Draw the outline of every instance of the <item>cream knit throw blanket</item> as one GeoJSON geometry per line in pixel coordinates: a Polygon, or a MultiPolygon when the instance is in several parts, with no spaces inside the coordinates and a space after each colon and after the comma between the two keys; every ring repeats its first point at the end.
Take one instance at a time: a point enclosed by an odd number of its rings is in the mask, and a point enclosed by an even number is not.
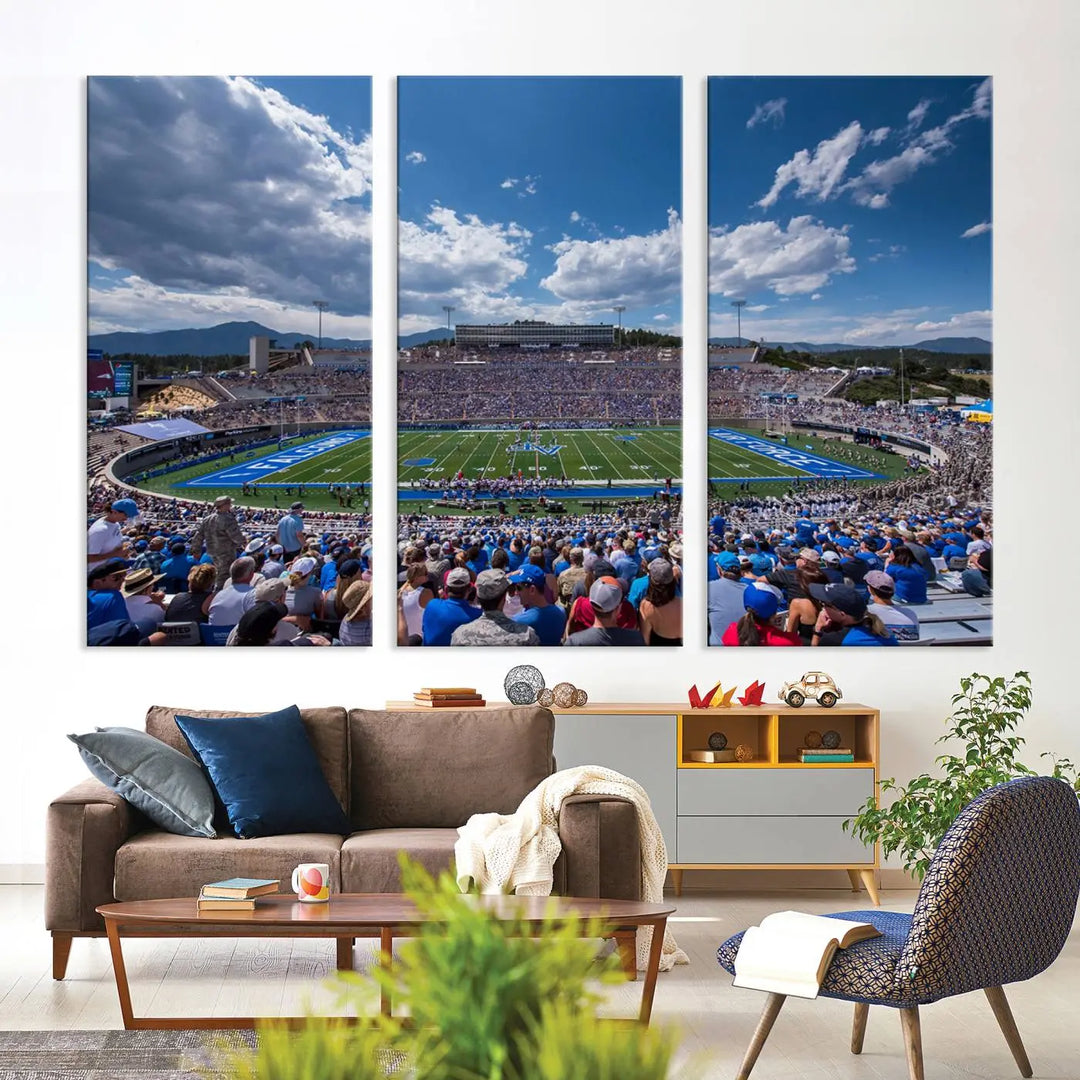
{"type": "MultiPolygon", "coordinates": [[[[525,797],[515,813],[509,816],[492,813],[473,815],[459,831],[455,851],[458,886],[465,892],[474,881],[482,893],[514,892],[521,895],[550,895],[553,884],[553,866],[561,850],[558,832],[558,815],[563,800],[572,795],[591,794],[618,796],[631,802],[636,810],[641,846],[642,898],[645,903],[662,903],[667,861],[665,842],[654,817],[647,793],[634,780],[607,768],[589,765],[572,768],[550,775],[525,797]]],[[[678,947],[668,929],[666,933],[659,969],[667,971],[676,963],[689,963],[686,953],[678,947]]],[[[637,931],[637,962],[639,970],[646,969],[653,928],[644,926],[637,931]]]]}

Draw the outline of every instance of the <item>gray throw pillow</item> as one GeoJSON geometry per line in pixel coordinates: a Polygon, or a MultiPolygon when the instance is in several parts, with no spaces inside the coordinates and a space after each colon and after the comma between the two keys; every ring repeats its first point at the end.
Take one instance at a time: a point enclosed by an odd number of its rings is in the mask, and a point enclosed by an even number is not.
{"type": "Polygon", "coordinates": [[[213,789],[203,769],[190,758],[143,731],[124,727],[105,727],[88,734],[67,736],[78,748],[83,761],[94,776],[137,808],[162,829],[179,835],[215,838],[213,789]]]}

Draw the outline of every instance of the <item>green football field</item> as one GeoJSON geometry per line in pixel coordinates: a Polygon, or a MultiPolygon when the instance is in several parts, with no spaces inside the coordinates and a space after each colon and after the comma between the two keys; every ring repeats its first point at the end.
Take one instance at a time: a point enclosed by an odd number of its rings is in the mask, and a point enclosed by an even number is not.
{"type": "Polygon", "coordinates": [[[647,484],[681,476],[681,430],[677,428],[543,430],[526,435],[514,430],[443,431],[437,430],[400,430],[398,438],[398,483],[404,487],[417,480],[457,476],[459,470],[468,479],[524,474],[528,476],[576,481],[608,481],[647,484]]]}

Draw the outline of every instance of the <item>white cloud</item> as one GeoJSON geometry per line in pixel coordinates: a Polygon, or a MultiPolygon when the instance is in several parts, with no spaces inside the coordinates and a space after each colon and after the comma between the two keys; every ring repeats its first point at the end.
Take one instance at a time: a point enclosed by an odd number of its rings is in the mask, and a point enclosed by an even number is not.
{"type": "Polygon", "coordinates": [[[667,321],[671,318],[666,314],[660,313],[653,316],[653,321],[667,321]]]}
{"type": "Polygon", "coordinates": [[[746,122],[746,129],[753,129],[758,123],[771,122],[774,128],[779,128],[783,124],[785,116],[786,98],[780,98],[767,101],[756,106],[751,116],[746,122]]]}
{"type": "Polygon", "coordinates": [[[515,187],[519,181],[518,178],[508,177],[501,182],[500,187],[503,189],[511,189],[515,187]]]}
{"type": "Polygon", "coordinates": [[[426,161],[426,155],[419,151],[414,150],[409,152],[405,155],[405,160],[412,164],[420,164],[426,161]]]}
{"type": "Polygon", "coordinates": [[[575,210],[571,211],[569,220],[574,223],[580,221],[582,216],[578,211],[575,210]]]}
{"type": "Polygon", "coordinates": [[[883,126],[875,129],[867,133],[864,138],[864,144],[874,146],[880,145],[888,137],[891,129],[887,126],[883,126]]]}
{"type": "Polygon", "coordinates": [[[682,260],[682,223],[676,210],[668,209],[666,228],[649,234],[587,240],[564,238],[549,248],[557,256],[554,271],[540,282],[541,287],[549,290],[562,301],[580,304],[599,310],[619,302],[634,307],[656,306],[677,297],[681,288],[682,260]]]}
{"type": "Polygon", "coordinates": [[[125,329],[158,329],[155,302],[166,322],[186,296],[196,318],[207,304],[221,309],[220,322],[246,310],[305,309],[313,298],[325,298],[340,316],[366,315],[370,310],[371,228],[371,134],[342,134],[327,119],[292,104],[279,92],[244,78],[169,78],[91,79],[88,88],[88,246],[91,260],[131,272],[129,280],[147,283],[135,291],[131,285],[102,286],[91,298],[91,319],[103,318],[108,292],[117,291],[113,322],[125,303],[135,321],[125,329]]]}
{"type": "Polygon", "coordinates": [[[756,203],[763,209],[767,209],[776,203],[782,191],[791,183],[796,183],[796,197],[815,197],[819,202],[830,198],[841,182],[850,160],[858,149],[864,131],[858,121],[854,121],[831,138],[820,141],[812,154],[807,149],[800,149],[791,159],[777,168],[773,184],[769,192],[756,203]]]}
{"type": "Polygon", "coordinates": [[[909,133],[916,131],[922,124],[928,111],[932,104],[931,100],[924,99],[919,102],[908,112],[907,117],[908,125],[906,131],[909,133]]]}
{"type": "Polygon", "coordinates": [[[772,305],[764,304],[755,304],[746,306],[746,311],[749,313],[760,313],[770,309],[772,305]]]}
{"type": "Polygon", "coordinates": [[[983,221],[967,229],[961,234],[961,238],[972,238],[983,234],[992,230],[992,223],[988,221],[983,221]]]}
{"type": "Polygon", "coordinates": [[[822,299],[823,294],[819,293],[815,293],[810,296],[810,301],[817,301],[822,299]]]}
{"type": "Polygon", "coordinates": [[[988,310],[978,310],[953,314],[948,320],[940,321],[924,321],[915,325],[914,330],[921,332],[956,332],[963,331],[963,336],[989,336],[992,326],[992,312],[988,310]]]}
{"type": "Polygon", "coordinates": [[[857,263],[850,253],[850,242],[846,227],[836,228],[827,226],[809,216],[791,218],[786,228],[774,221],[751,222],[730,230],[719,228],[710,230],[709,249],[709,293],[731,297],[768,289],[781,297],[813,293],[828,284],[833,275],[854,272],[857,263]]]}

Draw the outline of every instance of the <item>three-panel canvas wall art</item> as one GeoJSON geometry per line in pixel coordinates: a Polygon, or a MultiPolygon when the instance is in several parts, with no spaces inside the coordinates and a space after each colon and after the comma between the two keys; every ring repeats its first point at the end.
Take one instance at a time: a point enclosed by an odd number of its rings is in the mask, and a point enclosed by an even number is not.
{"type": "Polygon", "coordinates": [[[472,77],[396,79],[397,251],[373,246],[371,80],[357,77],[90,78],[87,88],[87,640],[90,645],[368,646],[374,620],[395,616],[398,646],[681,646],[687,619],[705,624],[709,646],[888,646],[982,644],[992,640],[992,575],[991,80],[980,77],[719,77],[708,79],[707,228],[693,242],[707,249],[707,341],[695,326],[684,350],[683,138],[680,77],[472,77]],[[396,548],[372,551],[372,438],[396,438],[396,492],[396,548]],[[398,268],[396,342],[372,341],[372,275],[398,268]],[[683,460],[683,424],[706,425],[707,462],[683,460]],[[373,557],[396,564],[397,596],[372,596],[373,557]],[[396,417],[372,414],[372,380],[395,386],[396,417]],[[700,521],[683,515],[684,484],[708,485],[700,521]],[[705,566],[683,559],[686,531],[708,538],[705,566]]]}

